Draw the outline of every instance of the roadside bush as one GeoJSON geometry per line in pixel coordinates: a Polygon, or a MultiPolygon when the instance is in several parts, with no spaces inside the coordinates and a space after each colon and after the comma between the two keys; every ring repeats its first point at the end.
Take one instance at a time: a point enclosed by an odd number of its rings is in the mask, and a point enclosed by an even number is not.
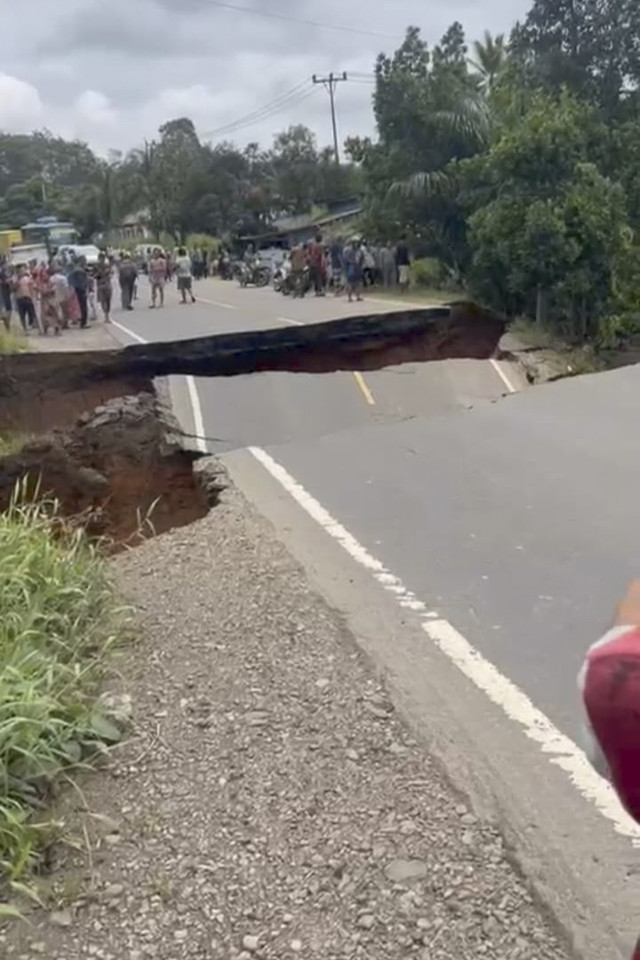
{"type": "Polygon", "coordinates": [[[190,234],[187,238],[187,247],[191,250],[196,249],[200,249],[210,254],[214,254],[217,253],[220,247],[220,241],[211,235],[205,234],[190,234]]]}
{"type": "Polygon", "coordinates": [[[423,258],[415,260],[411,265],[410,272],[411,283],[416,286],[430,288],[438,288],[444,285],[446,279],[446,272],[441,262],[433,258],[423,258]]]}
{"type": "Polygon", "coordinates": [[[25,338],[18,334],[8,331],[2,326],[0,329],[0,355],[14,354],[26,350],[26,345],[25,338]]]}
{"type": "Polygon", "coordinates": [[[45,804],[55,780],[61,773],[89,765],[104,744],[119,739],[119,731],[100,709],[96,701],[110,651],[126,621],[118,606],[99,547],[90,544],[82,530],[70,527],[58,516],[55,504],[21,504],[16,496],[10,509],[0,516],[0,877],[14,882],[34,861],[39,847],[48,840],[53,826],[39,813],[37,823],[32,813],[45,804]]]}

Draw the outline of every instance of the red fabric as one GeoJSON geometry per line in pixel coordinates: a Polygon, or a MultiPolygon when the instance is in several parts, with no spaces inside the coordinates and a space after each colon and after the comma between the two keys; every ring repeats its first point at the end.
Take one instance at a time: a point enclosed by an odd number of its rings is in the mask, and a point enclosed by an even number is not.
{"type": "MultiPolygon", "coordinates": [[[[591,650],[588,655],[583,694],[585,705],[591,726],[610,768],[611,780],[623,805],[636,821],[640,823],[640,627],[633,627],[617,638],[591,650]]],[[[633,960],[640,960],[640,948],[636,948],[633,960]]]]}
{"type": "Polygon", "coordinates": [[[324,251],[322,245],[313,240],[309,246],[309,261],[311,265],[322,270],[324,267],[324,251]]]}

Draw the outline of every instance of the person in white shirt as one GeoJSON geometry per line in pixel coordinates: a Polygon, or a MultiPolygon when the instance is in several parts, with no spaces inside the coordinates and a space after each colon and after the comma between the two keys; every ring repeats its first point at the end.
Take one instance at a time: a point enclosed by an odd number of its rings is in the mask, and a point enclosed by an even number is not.
{"type": "Polygon", "coordinates": [[[189,295],[191,303],[195,303],[195,298],[192,287],[193,283],[192,262],[185,248],[181,247],[178,251],[178,256],[176,262],[176,266],[178,290],[181,295],[181,304],[187,303],[187,294],[189,295]]]}
{"type": "Polygon", "coordinates": [[[50,278],[51,286],[53,290],[53,302],[60,326],[65,329],[69,326],[69,307],[70,289],[67,277],[59,264],[56,260],[53,265],[53,271],[50,278]]]}

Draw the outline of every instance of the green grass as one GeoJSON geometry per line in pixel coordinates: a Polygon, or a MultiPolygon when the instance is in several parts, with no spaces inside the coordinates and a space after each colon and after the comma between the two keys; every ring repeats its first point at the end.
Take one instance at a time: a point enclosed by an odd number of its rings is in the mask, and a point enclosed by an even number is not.
{"type": "MultiPolygon", "coordinates": [[[[120,733],[102,713],[96,699],[109,664],[109,655],[124,628],[126,619],[116,600],[99,547],[91,544],[81,530],[64,523],[53,504],[22,503],[17,494],[9,510],[0,516],[0,880],[15,884],[36,862],[40,848],[49,841],[56,826],[44,812],[53,782],[61,776],[89,767],[105,743],[116,741],[120,733]]],[[[0,918],[11,911],[0,902],[0,918]]]]}
{"type": "Polygon", "coordinates": [[[27,439],[24,435],[0,434],[0,458],[8,457],[17,452],[23,447],[27,439]]]}
{"type": "Polygon", "coordinates": [[[0,355],[17,353],[26,350],[27,346],[25,337],[19,334],[6,330],[4,326],[0,326],[0,355]]]}

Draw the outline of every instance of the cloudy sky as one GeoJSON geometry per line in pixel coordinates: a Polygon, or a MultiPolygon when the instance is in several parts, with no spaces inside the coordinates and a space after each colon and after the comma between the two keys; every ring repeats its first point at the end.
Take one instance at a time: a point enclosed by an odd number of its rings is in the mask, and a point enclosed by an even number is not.
{"type": "Polygon", "coordinates": [[[98,152],[130,148],[152,135],[161,123],[176,116],[190,115],[204,139],[230,139],[242,145],[255,139],[268,146],[274,133],[293,123],[305,122],[316,132],[321,145],[331,142],[328,94],[311,83],[311,75],[347,71],[353,78],[339,87],[339,136],[371,133],[371,77],[376,54],[396,49],[408,24],[419,25],[427,41],[436,42],[455,18],[463,22],[469,41],[482,36],[484,29],[505,33],[529,8],[530,0],[338,0],[117,0],[29,0],[28,11],[19,3],[3,4],[2,25],[5,38],[20,38],[20,42],[6,42],[0,76],[0,129],[18,133],[46,127],[54,132],[87,140],[98,152]]]}

